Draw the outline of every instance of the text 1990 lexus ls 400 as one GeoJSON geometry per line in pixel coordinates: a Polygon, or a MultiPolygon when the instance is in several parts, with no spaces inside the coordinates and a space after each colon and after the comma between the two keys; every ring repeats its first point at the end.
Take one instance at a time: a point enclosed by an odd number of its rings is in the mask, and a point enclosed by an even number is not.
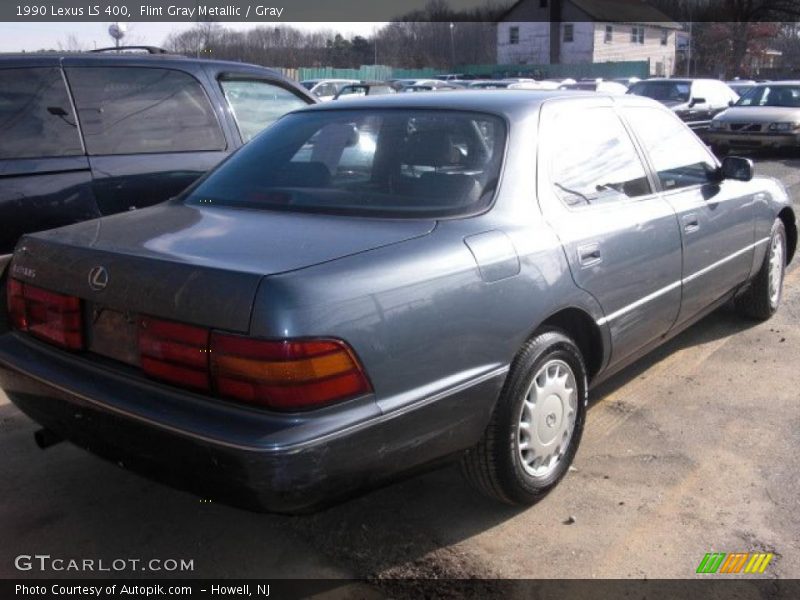
{"type": "Polygon", "coordinates": [[[766,320],[779,308],[784,271],[798,243],[795,216],[780,182],[754,176],[751,161],[728,156],[721,164],[676,116],[650,99],[586,93],[515,90],[386,96],[307,108],[285,116],[177,198],[152,207],[23,237],[9,266],[8,301],[13,330],[0,337],[0,381],[12,402],[43,427],[38,438],[42,446],[63,438],[161,480],[227,501],[283,512],[303,511],[448,457],[461,458],[464,473],[479,489],[507,503],[528,504],[540,498],[563,477],[578,448],[585,417],[588,389],[731,298],[744,315],[766,320]]]}

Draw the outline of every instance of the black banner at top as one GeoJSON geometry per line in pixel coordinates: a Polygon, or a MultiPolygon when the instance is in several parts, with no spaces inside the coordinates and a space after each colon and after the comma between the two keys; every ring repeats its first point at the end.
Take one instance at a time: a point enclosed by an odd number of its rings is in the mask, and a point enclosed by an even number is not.
{"type": "Polygon", "coordinates": [[[573,22],[589,21],[635,23],[703,21],[783,21],[800,19],[800,0],[761,0],[757,3],[745,3],[735,0],[520,0],[446,0],[442,3],[426,0],[95,0],[3,0],[0,4],[0,21],[37,22],[200,22],[204,21],[269,23],[292,22],[384,22],[394,20],[423,21],[491,21],[510,20],[524,22],[568,21],[573,22]]]}

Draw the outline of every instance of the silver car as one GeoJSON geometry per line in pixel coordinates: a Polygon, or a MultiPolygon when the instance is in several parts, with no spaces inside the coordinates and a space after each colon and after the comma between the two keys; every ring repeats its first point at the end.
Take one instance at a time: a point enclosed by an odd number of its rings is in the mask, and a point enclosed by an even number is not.
{"type": "Polygon", "coordinates": [[[733,106],[716,116],[712,121],[707,140],[721,153],[737,149],[757,149],[761,148],[800,147],[800,81],[770,82],[756,85],[733,106]]]}
{"type": "Polygon", "coordinates": [[[544,496],[566,473],[581,440],[590,388],[730,300],[744,316],[767,320],[779,307],[785,266],[797,247],[797,227],[786,192],[776,180],[753,177],[753,164],[730,156],[721,163],[670,110],[645,97],[501,90],[384,96],[316,106],[287,115],[179,197],[150,208],[23,237],[10,265],[8,296],[13,332],[0,336],[0,383],[14,404],[43,426],[37,437],[43,447],[64,438],[131,468],[218,499],[276,511],[299,512],[443,460],[460,460],[466,477],[483,492],[506,503],[529,504],[544,496]]]}

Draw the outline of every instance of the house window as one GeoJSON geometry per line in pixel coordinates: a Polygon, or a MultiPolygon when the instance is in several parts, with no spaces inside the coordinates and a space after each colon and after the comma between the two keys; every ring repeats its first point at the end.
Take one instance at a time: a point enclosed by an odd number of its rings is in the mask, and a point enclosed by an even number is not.
{"type": "Polygon", "coordinates": [[[563,31],[563,42],[574,42],[574,24],[565,24],[563,31]]]}
{"type": "Polygon", "coordinates": [[[633,26],[631,32],[631,42],[633,43],[644,44],[645,38],[645,28],[640,26],[633,26]]]}
{"type": "Polygon", "coordinates": [[[513,27],[510,27],[509,32],[509,44],[515,45],[519,43],[519,29],[518,25],[513,27]]]}
{"type": "Polygon", "coordinates": [[[669,30],[667,29],[662,29],[661,34],[661,45],[665,47],[668,43],[669,37],[669,30]]]}
{"type": "Polygon", "coordinates": [[[608,24],[605,28],[605,33],[604,42],[607,43],[612,43],[613,41],[613,26],[609,25],[608,24]]]}

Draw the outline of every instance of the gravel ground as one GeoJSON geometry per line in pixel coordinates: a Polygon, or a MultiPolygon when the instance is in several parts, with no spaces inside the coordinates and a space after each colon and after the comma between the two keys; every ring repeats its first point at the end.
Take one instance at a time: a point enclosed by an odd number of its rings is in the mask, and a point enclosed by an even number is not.
{"type": "MultiPolygon", "coordinates": [[[[0,577],[17,577],[12,558],[21,553],[42,553],[65,557],[193,558],[197,577],[366,577],[371,585],[346,588],[360,597],[398,596],[397,578],[560,578],[689,578],[706,552],[771,551],[776,555],[763,577],[800,578],[800,516],[797,479],[800,468],[800,411],[797,391],[800,387],[800,270],[793,266],[787,275],[784,303],[777,316],[763,325],[740,320],[730,310],[720,310],[595,391],[583,441],[571,473],[546,499],[526,511],[500,506],[473,493],[451,466],[392,485],[312,516],[290,517],[255,514],[209,503],[134,476],[64,443],[41,453],[30,438],[36,426],[0,396],[0,577]]],[[[795,152],[757,157],[757,172],[780,178],[800,202],[800,159],[795,152]]],[[[469,587],[476,598],[481,588],[469,587]]]]}

